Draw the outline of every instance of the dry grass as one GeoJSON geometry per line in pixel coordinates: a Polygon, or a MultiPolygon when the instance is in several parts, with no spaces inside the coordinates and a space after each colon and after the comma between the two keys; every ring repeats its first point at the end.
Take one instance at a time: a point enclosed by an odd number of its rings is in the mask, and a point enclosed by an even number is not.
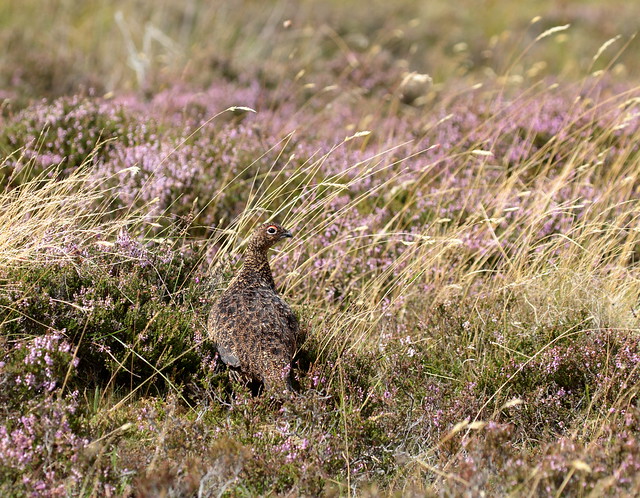
{"type": "MultiPolygon", "coordinates": [[[[144,217],[144,210],[117,209],[113,207],[113,188],[106,187],[106,182],[99,182],[92,178],[90,171],[93,155],[89,155],[84,164],[67,177],[58,177],[57,168],[53,167],[26,182],[0,193],[0,265],[5,268],[10,266],[31,264],[65,262],[72,260],[88,245],[107,243],[115,238],[122,229],[133,229],[141,224],[144,217]],[[76,253],[69,252],[69,244],[74,244],[76,253]]],[[[26,160],[20,174],[29,176],[31,162],[26,160]]]]}

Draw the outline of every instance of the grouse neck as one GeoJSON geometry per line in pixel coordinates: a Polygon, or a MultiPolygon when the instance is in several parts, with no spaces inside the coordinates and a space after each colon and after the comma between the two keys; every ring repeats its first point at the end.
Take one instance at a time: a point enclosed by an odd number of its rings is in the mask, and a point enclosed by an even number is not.
{"type": "Polygon", "coordinates": [[[245,255],[243,266],[240,273],[240,277],[247,281],[251,281],[261,285],[267,286],[276,289],[266,251],[250,250],[245,255]]]}

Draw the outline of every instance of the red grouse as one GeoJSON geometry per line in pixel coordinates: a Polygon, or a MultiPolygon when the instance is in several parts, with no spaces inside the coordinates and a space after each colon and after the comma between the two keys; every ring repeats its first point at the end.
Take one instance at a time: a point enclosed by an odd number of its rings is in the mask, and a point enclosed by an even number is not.
{"type": "Polygon", "coordinates": [[[291,389],[290,367],[299,336],[299,324],[290,306],[281,298],[276,289],[267,255],[269,249],[280,240],[292,237],[291,232],[274,222],[258,227],[248,241],[242,268],[212,308],[208,321],[208,334],[215,343],[221,360],[229,367],[236,379],[261,386],[266,390],[278,390],[291,389]]]}

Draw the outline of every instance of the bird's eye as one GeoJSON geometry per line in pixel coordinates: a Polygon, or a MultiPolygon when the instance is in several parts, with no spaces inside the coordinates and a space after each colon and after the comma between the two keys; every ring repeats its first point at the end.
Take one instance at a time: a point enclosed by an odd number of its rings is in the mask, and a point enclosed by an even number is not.
{"type": "Polygon", "coordinates": [[[273,235],[277,233],[277,228],[274,226],[269,226],[267,229],[267,233],[271,235],[273,235]]]}

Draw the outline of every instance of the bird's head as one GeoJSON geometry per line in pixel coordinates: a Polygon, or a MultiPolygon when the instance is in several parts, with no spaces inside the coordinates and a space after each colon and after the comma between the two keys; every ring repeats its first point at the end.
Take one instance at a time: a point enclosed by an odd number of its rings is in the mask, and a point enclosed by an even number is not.
{"type": "Polygon", "coordinates": [[[263,225],[262,225],[256,229],[249,243],[249,246],[254,249],[265,251],[284,238],[291,238],[292,234],[290,231],[278,224],[274,223],[268,223],[263,225]]]}

